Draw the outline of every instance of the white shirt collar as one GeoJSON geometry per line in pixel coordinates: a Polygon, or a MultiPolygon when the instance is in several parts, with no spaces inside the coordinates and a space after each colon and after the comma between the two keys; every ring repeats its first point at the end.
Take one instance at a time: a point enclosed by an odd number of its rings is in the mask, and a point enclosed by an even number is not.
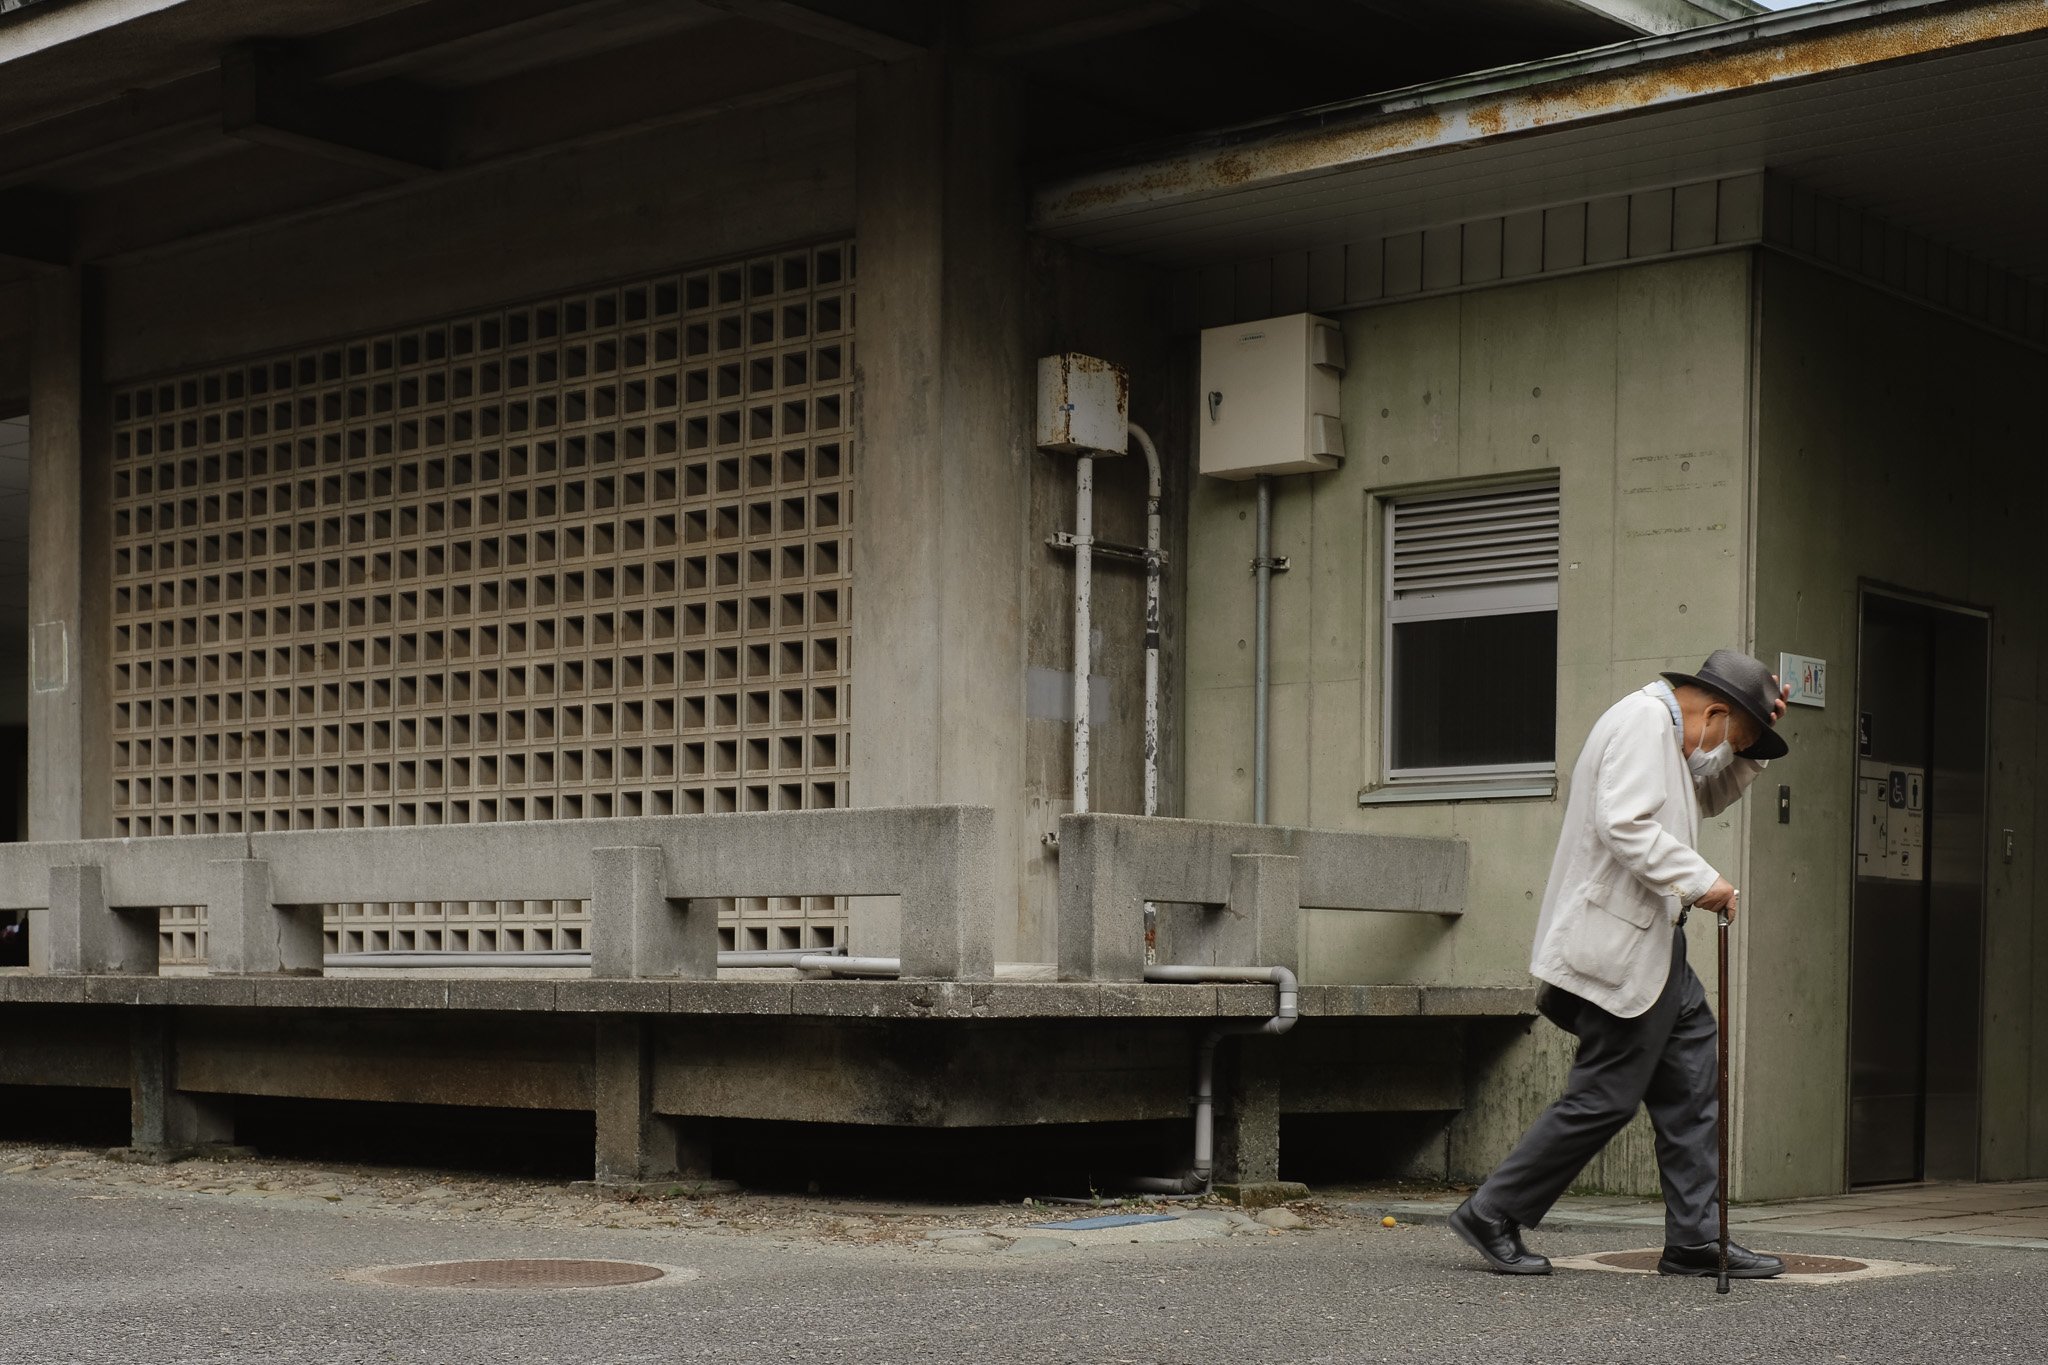
{"type": "Polygon", "coordinates": [[[1660,679],[1652,683],[1644,689],[1664,702],[1671,715],[1674,726],[1683,731],[1683,719],[1680,706],[1675,695],[1675,691],[1668,682],[1660,679]]]}

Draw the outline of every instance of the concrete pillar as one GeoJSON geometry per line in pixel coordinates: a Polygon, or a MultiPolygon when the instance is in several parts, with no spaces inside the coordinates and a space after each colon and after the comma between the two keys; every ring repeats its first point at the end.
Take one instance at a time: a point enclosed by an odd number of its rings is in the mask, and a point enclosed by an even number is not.
{"type": "Polygon", "coordinates": [[[652,1113],[653,1039],[648,1021],[630,1016],[599,1016],[596,1021],[595,1066],[595,1180],[600,1184],[624,1184],[659,1180],[684,1174],[711,1175],[706,1152],[688,1142],[684,1127],[675,1120],[652,1113]]]}
{"type": "Polygon", "coordinates": [[[111,834],[111,783],[109,642],[109,458],[88,358],[84,272],[75,269],[49,272],[33,282],[30,371],[30,694],[28,700],[28,834],[33,841],[103,837],[111,834]]]}
{"type": "Polygon", "coordinates": [[[161,1008],[136,1008],[131,1035],[131,1146],[140,1152],[168,1154],[201,1146],[227,1144],[233,1141],[232,1101],[229,1097],[192,1095],[176,1090],[175,1029],[172,1012],[161,1008]]]}
{"type": "Polygon", "coordinates": [[[123,974],[156,975],[159,964],[159,938],[155,913],[117,910],[107,904],[102,869],[95,865],[56,867],[49,872],[49,905],[43,912],[30,911],[30,965],[36,972],[54,974],[123,974]]]}
{"type": "Polygon", "coordinates": [[[1058,976],[1063,981],[1141,981],[1145,964],[1143,897],[1137,841],[1128,822],[1071,814],[1060,820],[1059,907],[1057,932],[1058,976]]]}
{"type": "Polygon", "coordinates": [[[593,852],[592,937],[592,975],[599,978],[664,978],[716,980],[718,946],[716,912],[713,902],[671,899],[667,894],[663,851],[653,847],[600,848],[593,852]]]}
{"type": "Polygon", "coordinates": [[[1218,1060],[1221,1086],[1215,1132],[1215,1183],[1242,1186],[1268,1184],[1279,1180],[1279,1088],[1277,1070],[1256,1037],[1224,1042],[1225,1055],[1218,1060]]]}
{"type": "Polygon", "coordinates": [[[900,896],[899,941],[902,980],[992,981],[994,966],[992,898],[999,855],[994,814],[981,808],[941,811],[921,822],[927,830],[912,858],[911,877],[900,896]]]}
{"type": "MultiPolygon", "coordinates": [[[[855,387],[857,571],[852,618],[859,703],[853,730],[852,801],[861,807],[953,803],[991,806],[997,811],[997,957],[1014,954],[1019,897],[1024,761],[1024,599],[1034,371],[1026,342],[1025,193],[1018,162],[1018,104],[1011,80],[938,51],[910,61],[862,69],[857,110],[858,361],[855,387]]],[[[894,953],[892,911],[856,904],[851,933],[856,953],[894,953]]]]}
{"type": "Polygon", "coordinates": [[[321,908],[316,905],[275,905],[271,898],[270,863],[259,859],[225,859],[208,864],[214,889],[208,899],[207,963],[209,972],[217,975],[322,974],[324,958],[321,908]]]}
{"type": "Polygon", "coordinates": [[[1229,900],[1221,905],[1161,907],[1158,952],[1159,962],[1212,966],[1281,966],[1299,972],[1301,951],[1300,860],[1296,856],[1267,854],[1232,854],[1229,900]]]}

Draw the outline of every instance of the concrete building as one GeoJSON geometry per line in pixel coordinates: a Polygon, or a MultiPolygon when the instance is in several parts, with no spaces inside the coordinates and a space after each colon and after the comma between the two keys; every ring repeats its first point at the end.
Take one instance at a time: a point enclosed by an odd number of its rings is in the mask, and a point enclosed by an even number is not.
{"type": "MultiPolygon", "coordinates": [[[[601,1171],[622,1177],[711,1164],[740,1121],[972,1128],[1178,1120],[1218,1029],[1261,1028],[1298,977],[1300,1028],[1221,1046],[1214,1173],[1254,1181],[1285,1166],[1282,1128],[1340,1115],[1363,1163],[1456,1176],[1484,1171],[1549,1096],[1568,1054],[1531,1016],[1525,956],[1577,737],[1618,693],[1725,643],[1814,662],[1787,759],[1706,840],[1746,897],[1735,974],[1737,1196],[1766,1197],[1917,1177],[2004,1178],[2048,1171],[2048,937],[2033,934],[2041,585],[2023,521],[2043,430],[2044,263],[2024,224],[2038,188],[2048,5],[2004,0],[1822,5],[1774,16],[1733,0],[1201,5],[313,4],[50,0],[1,15],[0,548],[23,547],[0,604],[27,842],[0,851],[0,906],[29,910],[36,965],[0,973],[0,1085],[128,1087],[142,1144],[225,1136],[252,1095],[505,1106],[594,1113],[601,1171]],[[1159,741],[1145,723],[1145,459],[1096,458],[1092,527],[1077,526],[1076,457],[1034,449],[1035,358],[1060,352],[1108,359],[1163,459],[1159,741]],[[1236,414],[1202,339],[1263,340],[1291,329],[1320,346],[1334,462],[1266,479],[1207,477],[1236,414]],[[1076,531],[1094,559],[1084,684],[1076,689],[1076,531]],[[1092,752],[1076,804],[1076,715],[1092,752]],[[1272,648],[1260,685],[1260,578],[1272,648]]],[[[1647,1134],[1631,1129],[1589,1176],[1602,1186],[1654,1188],[1647,1134]]]]}

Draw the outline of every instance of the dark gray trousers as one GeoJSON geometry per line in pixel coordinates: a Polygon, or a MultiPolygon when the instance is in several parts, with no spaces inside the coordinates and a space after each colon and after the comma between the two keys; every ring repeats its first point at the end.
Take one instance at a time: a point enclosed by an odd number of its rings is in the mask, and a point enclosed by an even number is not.
{"type": "Polygon", "coordinates": [[[1646,1105],[1652,1121],[1667,1215],[1667,1245],[1698,1245],[1718,1238],[1717,1027],[1700,981],[1687,962],[1683,929],[1675,933],[1670,973],[1661,996],[1644,1015],[1624,1020],[1569,992],[1546,986],[1538,1003],[1545,1016],[1581,1039],[1564,1094],[1541,1115],[1475,1195],[1476,1208],[1486,1216],[1511,1218],[1524,1227],[1536,1227],[1585,1166],[1634,1115],[1639,1105],[1646,1105]]]}

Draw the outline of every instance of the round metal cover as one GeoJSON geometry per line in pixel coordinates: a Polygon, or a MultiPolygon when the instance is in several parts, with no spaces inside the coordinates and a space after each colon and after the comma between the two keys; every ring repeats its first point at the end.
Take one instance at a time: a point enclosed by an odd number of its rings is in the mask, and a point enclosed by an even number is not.
{"type": "MultiPolygon", "coordinates": [[[[1866,1262],[1838,1257],[1781,1254],[1785,1274],[1822,1276],[1855,1274],[1870,1269],[1866,1262]]],[[[1654,1273],[1661,1255],[1659,1250],[1639,1250],[1599,1254],[1590,1258],[1606,1266],[1620,1270],[1654,1273]]]]}
{"type": "Polygon", "coordinates": [[[386,1267],[373,1271],[370,1277],[381,1283],[410,1287],[441,1287],[483,1289],[568,1289],[612,1287],[644,1283],[662,1278],[667,1272],[659,1266],[619,1261],[572,1259],[499,1259],[443,1262],[386,1267]]]}

